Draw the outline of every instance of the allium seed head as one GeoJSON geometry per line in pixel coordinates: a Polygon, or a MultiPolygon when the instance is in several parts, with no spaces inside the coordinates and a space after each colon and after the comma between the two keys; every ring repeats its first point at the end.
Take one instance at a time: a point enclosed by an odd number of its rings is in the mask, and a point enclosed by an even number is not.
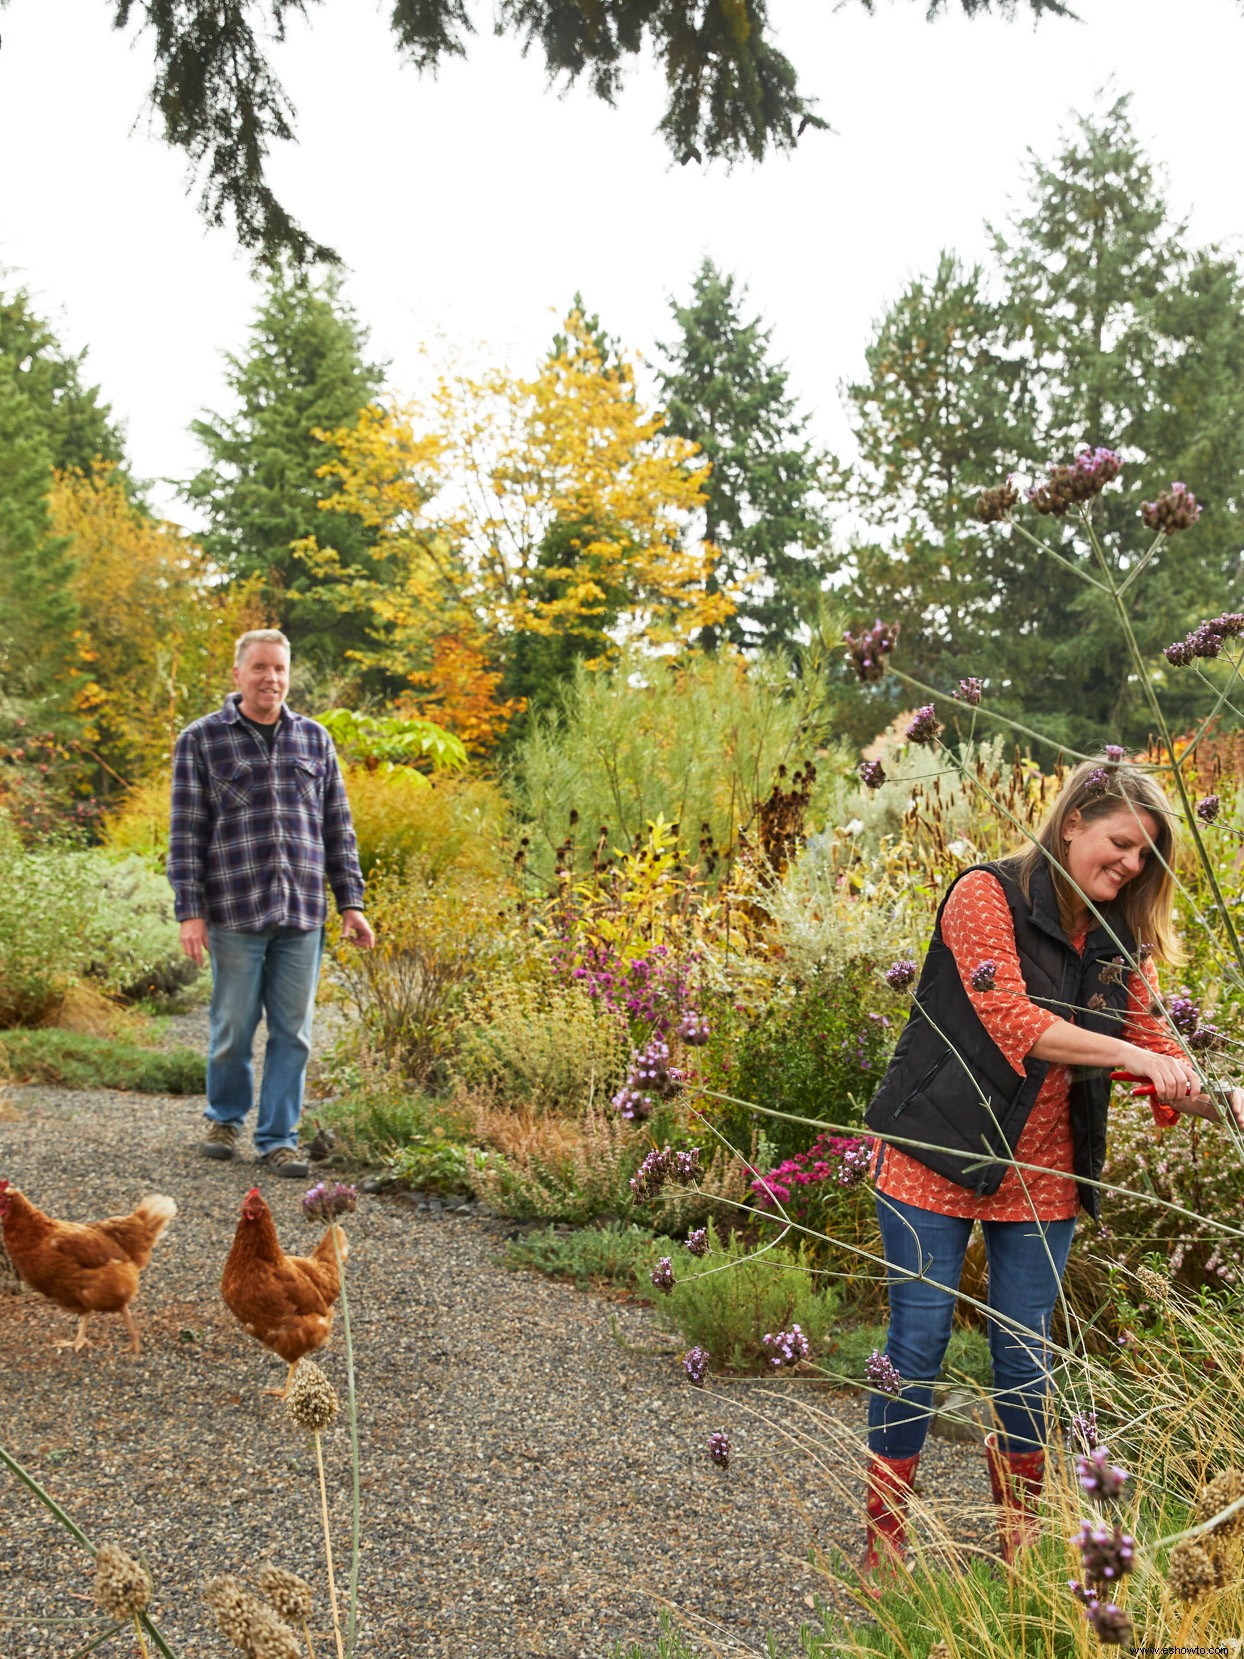
{"type": "Polygon", "coordinates": [[[730,1457],[730,1443],[728,1435],[725,1431],[715,1431],[708,1436],[707,1447],[710,1458],[716,1464],[723,1468],[728,1468],[730,1457]]]}
{"type": "Polygon", "coordinates": [[[239,1649],[250,1659],[300,1659],[301,1647],[293,1632],[267,1604],[254,1595],[234,1575],[220,1575],[207,1582],[203,1594],[216,1619],[222,1634],[231,1645],[239,1649]]]}
{"type": "Polygon", "coordinates": [[[313,1362],[304,1358],[299,1362],[284,1399],[286,1413],[297,1426],[311,1433],[320,1433],[330,1427],[339,1412],[339,1398],[324,1372],[313,1362]]]}
{"type": "Polygon", "coordinates": [[[1167,1571],[1167,1585],[1178,1600],[1194,1603],[1217,1588],[1219,1577],[1218,1570],[1212,1555],[1199,1538],[1181,1540],[1172,1548],[1167,1571]]]}
{"type": "Polygon", "coordinates": [[[97,1549],[94,1560],[94,1595],[98,1603],[116,1620],[130,1620],[144,1612],[152,1598],[152,1583],[146,1569],[132,1556],[118,1545],[106,1542],[97,1549]]]}
{"type": "Polygon", "coordinates": [[[991,958],[982,961],[975,966],[969,976],[969,981],[973,989],[979,993],[986,993],[995,988],[998,962],[991,958]]]}
{"type": "Polygon", "coordinates": [[[281,1618],[296,1624],[304,1623],[310,1618],[314,1603],[312,1587],[304,1580],[293,1573],[266,1563],[258,1571],[258,1584],[262,1595],[281,1618]]]}
{"type": "MultiPolygon", "coordinates": [[[[1244,1497],[1244,1475],[1232,1467],[1214,1476],[1202,1490],[1194,1511],[1197,1524],[1204,1524],[1244,1497]]],[[[1213,1528],[1213,1536],[1228,1538],[1240,1537],[1244,1532],[1244,1506],[1213,1528]]]]}
{"type": "Polygon", "coordinates": [[[1135,1270],[1138,1286],[1150,1302],[1160,1304],[1164,1303],[1169,1299],[1171,1292],[1171,1284],[1169,1279],[1146,1265],[1142,1265],[1135,1270]]]}

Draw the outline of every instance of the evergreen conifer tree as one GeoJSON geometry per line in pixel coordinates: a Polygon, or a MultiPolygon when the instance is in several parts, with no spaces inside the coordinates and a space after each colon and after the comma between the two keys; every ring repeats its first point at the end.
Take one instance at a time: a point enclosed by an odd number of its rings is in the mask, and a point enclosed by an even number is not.
{"type": "Polygon", "coordinates": [[[52,534],[47,498],[53,481],[49,438],[10,361],[0,356],[0,691],[7,700],[39,704],[52,711],[63,710],[70,702],[77,676],[74,635],[77,612],[69,589],[70,565],[66,541],[52,534]]]}
{"type": "MultiPolygon", "coordinates": [[[[744,289],[736,294],[735,281],[706,258],[694,279],[689,303],[670,307],[680,334],[671,344],[660,347],[668,366],[660,378],[669,431],[697,443],[711,464],[704,527],[705,540],[721,549],[717,579],[747,582],[737,612],[720,632],[740,646],[776,645],[795,639],[801,622],[815,607],[828,531],[821,498],[824,458],[805,435],[806,424],[788,390],[788,368],[769,357],[771,335],[759,318],[743,319],[744,289]]],[[[702,642],[711,650],[716,638],[702,642]]]]}
{"type": "Polygon", "coordinates": [[[110,407],[100,401],[99,386],[84,386],[81,372],[86,353],[68,355],[45,320],[37,314],[25,289],[18,289],[8,294],[0,293],[0,361],[7,364],[45,438],[51,464],[59,471],[74,469],[87,473],[97,458],[116,464],[124,462],[123,435],[112,417],[110,407]]]}
{"type": "Polygon", "coordinates": [[[262,576],[266,607],[290,635],[299,653],[323,664],[340,663],[344,650],[369,638],[371,613],[325,602],[318,576],[292,550],[292,544],[312,535],[338,552],[346,581],[354,568],[375,579],[378,568],[369,553],[373,538],[358,516],[344,513],[324,514],[317,504],[337,491],[338,481],[316,475],[339,451],[312,434],[356,425],[360,410],[377,398],[384,369],[366,358],[367,333],[343,298],[339,276],[331,273],[318,282],[305,274],[275,270],[266,277],[267,288],[242,356],[229,355],[227,381],[237,403],[231,415],[207,415],[192,426],[210,460],[187,487],[186,496],[206,514],[205,551],[235,577],[262,576]]]}

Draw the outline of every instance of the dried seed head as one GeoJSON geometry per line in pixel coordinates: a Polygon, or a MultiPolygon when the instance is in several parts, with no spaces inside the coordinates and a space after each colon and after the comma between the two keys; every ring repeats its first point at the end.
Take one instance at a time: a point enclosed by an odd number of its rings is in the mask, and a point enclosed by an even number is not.
{"type": "Polygon", "coordinates": [[[224,1573],[209,1580],[203,1591],[204,1598],[215,1617],[222,1634],[233,1646],[244,1650],[250,1639],[251,1607],[259,1604],[237,1577],[224,1573]]]}
{"type": "Polygon", "coordinates": [[[259,1571],[258,1582],[262,1595],[282,1618],[288,1621],[304,1622],[310,1617],[313,1607],[313,1591],[308,1583],[293,1573],[266,1563],[259,1571]]]}
{"type": "Polygon", "coordinates": [[[1146,1266],[1141,1266],[1136,1271],[1136,1276],[1139,1286],[1149,1301],[1164,1304],[1170,1297],[1171,1285],[1167,1277],[1146,1266]]]}
{"type": "Polygon", "coordinates": [[[1174,1595],[1181,1600],[1193,1603],[1217,1587],[1218,1572],[1210,1553],[1198,1539],[1187,1539],[1175,1545],[1170,1556],[1167,1575],[1167,1584],[1174,1595]]]}
{"type": "Polygon", "coordinates": [[[297,1426],[313,1433],[321,1432],[331,1425],[340,1410],[338,1396],[324,1373],[315,1363],[305,1359],[300,1361],[285,1397],[285,1408],[288,1415],[297,1426]]]}
{"type": "Polygon", "coordinates": [[[299,1640],[272,1608],[249,1591],[239,1579],[232,1575],[219,1575],[208,1582],[202,1595],[215,1616],[222,1635],[249,1659],[301,1659],[299,1640]]]}
{"type": "MultiPolygon", "coordinates": [[[[1235,1469],[1230,1468],[1214,1476],[1202,1490],[1195,1509],[1195,1520],[1202,1525],[1244,1496],[1244,1475],[1235,1469]]],[[[1244,1533],[1244,1509],[1240,1509],[1214,1528],[1214,1536],[1237,1537],[1244,1533]]]]}
{"type": "Polygon", "coordinates": [[[95,1556],[94,1591],[96,1600],[111,1616],[119,1620],[130,1620],[145,1611],[151,1600],[152,1584],[149,1575],[137,1560],[115,1544],[107,1543],[99,1547],[95,1556]]]}
{"type": "Polygon", "coordinates": [[[950,1650],[945,1641],[938,1640],[929,1650],[928,1659],[951,1659],[950,1650]]]}

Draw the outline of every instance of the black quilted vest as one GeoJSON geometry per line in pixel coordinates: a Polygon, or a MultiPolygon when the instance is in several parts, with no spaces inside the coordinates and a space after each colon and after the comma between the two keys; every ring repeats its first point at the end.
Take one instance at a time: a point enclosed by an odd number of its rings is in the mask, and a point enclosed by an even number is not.
{"type": "MultiPolygon", "coordinates": [[[[891,1139],[909,1155],[957,1184],[983,1195],[996,1193],[1051,1063],[1029,1056],[1020,1077],[991,1038],[975,1010],[941,932],[941,917],[954,883],[942,901],[910,1016],[864,1121],[884,1140],[891,1139]]],[[[1044,863],[1033,872],[1031,902],[1024,896],[1009,862],[976,866],[999,878],[1011,911],[1022,972],[1030,1000],[1091,1031],[1118,1036],[1127,1003],[1125,956],[1134,956],[1135,940],[1120,915],[1103,908],[1106,923],[1090,931],[1080,956],[1063,931],[1050,876],[1044,863]]],[[[1074,1068],[1069,1103],[1078,1191],[1082,1207],[1098,1219],[1101,1194],[1086,1182],[1098,1180],[1104,1163],[1110,1086],[1107,1067],[1074,1068]]]]}

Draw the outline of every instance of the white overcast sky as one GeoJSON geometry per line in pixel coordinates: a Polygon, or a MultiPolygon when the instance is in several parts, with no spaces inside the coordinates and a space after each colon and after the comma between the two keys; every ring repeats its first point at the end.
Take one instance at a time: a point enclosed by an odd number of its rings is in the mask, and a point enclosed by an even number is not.
{"type": "MultiPolygon", "coordinates": [[[[483,342],[526,371],[577,288],[612,333],[643,354],[669,333],[668,309],[705,253],[744,281],[822,441],[850,448],[838,387],[860,371],[868,332],[890,299],[948,245],[970,258],[985,253],[984,218],[1002,219],[1022,195],[1025,150],[1048,156],[1074,111],[1089,110],[1103,85],[1134,93],[1133,117],[1195,239],[1236,245],[1241,226],[1239,122],[1244,10],[1238,0],[1079,0],[1080,21],[925,18],[924,0],[880,0],[874,17],[850,0],[769,0],[775,34],[835,132],[808,132],[794,156],[727,170],[674,165],[653,130],[663,107],[660,77],[651,63],[638,63],[616,108],[547,91],[541,65],[488,33],[489,0],[475,8],[483,29],[468,60],[425,80],[399,64],[378,0],[327,0],[293,28],[276,61],[300,114],[299,143],[274,157],[272,176],[288,205],[348,262],[348,291],[399,391],[415,386],[420,344],[440,334],[463,344],[483,342]]],[[[148,45],[111,29],[113,0],[12,0],[0,15],[0,259],[4,285],[26,284],[72,348],[89,347],[88,370],[126,425],[136,472],[163,481],[187,477],[199,459],[187,425],[201,409],[227,407],[222,352],[241,346],[256,297],[247,262],[226,231],[205,229],[186,190],[186,163],[148,128],[144,96],[152,75],[148,45]]],[[[154,493],[167,512],[188,521],[170,484],[154,493]]]]}

